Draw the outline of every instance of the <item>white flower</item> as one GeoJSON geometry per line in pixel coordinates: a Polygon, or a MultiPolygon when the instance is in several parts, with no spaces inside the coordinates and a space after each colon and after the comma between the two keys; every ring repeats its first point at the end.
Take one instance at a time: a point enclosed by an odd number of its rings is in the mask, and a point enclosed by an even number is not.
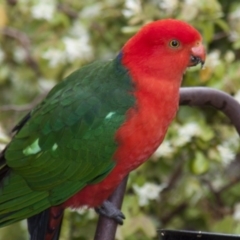
{"type": "Polygon", "coordinates": [[[10,139],[9,138],[5,133],[2,126],[0,124],[0,151],[3,150],[6,145],[9,141],[10,139]]]}
{"type": "Polygon", "coordinates": [[[49,92],[56,84],[56,83],[53,79],[49,79],[41,78],[38,80],[39,87],[41,88],[42,92],[49,92]]]}
{"type": "Polygon", "coordinates": [[[48,49],[47,51],[43,53],[42,58],[48,60],[49,62],[49,66],[53,68],[59,65],[60,64],[64,64],[66,62],[65,58],[64,51],[63,51],[56,49],[48,49]]]}
{"type": "Polygon", "coordinates": [[[230,18],[235,19],[240,19],[240,7],[236,8],[236,10],[232,12],[231,11],[230,18]]]}
{"type": "Polygon", "coordinates": [[[222,162],[225,166],[229,164],[233,159],[234,161],[235,155],[235,154],[230,148],[226,142],[221,145],[219,145],[217,146],[217,150],[218,150],[221,157],[222,162]]]}
{"type": "Polygon", "coordinates": [[[199,11],[199,5],[201,4],[199,0],[185,0],[183,4],[180,6],[183,6],[179,9],[181,9],[180,18],[186,21],[190,21],[194,20],[197,16],[199,11]]]}
{"type": "Polygon", "coordinates": [[[76,212],[81,215],[83,215],[90,209],[85,205],[80,208],[75,209],[74,207],[74,209],[70,209],[71,211],[76,212]]]}
{"type": "Polygon", "coordinates": [[[48,21],[52,20],[55,12],[56,7],[55,6],[54,2],[48,1],[50,2],[41,1],[40,2],[32,7],[31,10],[32,17],[36,19],[43,19],[48,21]]]}
{"type": "Polygon", "coordinates": [[[142,13],[140,12],[142,11],[141,4],[140,0],[125,0],[125,8],[122,12],[125,17],[128,18],[129,18],[140,13],[142,13]]]}
{"type": "Polygon", "coordinates": [[[75,22],[73,26],[69,31],[68,36],[65,36],[62,40],[65,49],[64,50],[60,50],[52,48],[53,49],[49,49],[41,56],[45,59],[49,60],[49,63],[50,67],[55,67],[60,64],[64,64],[67,62],[72,62],[78,59],[87,60],[91,59],[93,56],[93,50],[90,44],[89,43],[89,35],[87,31],[83,25],[78,22],[75,22]]]}
{"type": "Polygon", "coordinates": [[[90,219],[90,220],[95,218],[96,217],[96,213],[95,210],[86,206],[82,206],[81,208],[76,209],[72,209],[70,210],[76,212],[81,215],[85,215],[86,214],[88,219],[90,219]]]}
{"type": "Polygon", "coordinates": [[[0,49],[0,63],[3,62],[5,55],[1,48],[0,49]]]}
{"type": "Polygon", "coordinates": [[[84,7],[80,14],[81,18],[93,18],[101,14],[102,7],[102,3],[95,3],[95,4],[88,6],[84,7]]]}
{"type": "Polygon", "coordinates": [[[184,4],[191,5],[195,5],[196,6],[198,4],[199,0],[185,0],[184,3],[184,4]]]}
{"type": "Polygon", "coordinates": [[[240,90],[238,90],[234,97],[236,101],[238,101],[240,104],[240,90]]]}
{"type": "Polygon", "coordinates": [[[207,57],[206,59],[205,66],[210,68],[213,69],[221,63],[220,58],[220,52],[219,50],[215,50],[211,52],[210,52],[207,57]]]}
{"type": "Polygon", "coordinates": [[[236,203],[238,204],[235,204],[234,209],[233,218],[238,221],[240,221],[240,203],[236,203]]]}
{"type": "Polygon", "coordinates": [[[92,49],[88,42],[89,41],[88,36],[84,35],[83,35],[79,38],[64,37],[63,42],[65,46],[65,54],[68,61],[71,62],[75,61],[77,59],[85,59],[87,60],[91,58],[92,56],[92,49]]]}
{"type": "Polygon", "coordinates": [[[201,130],[199,125],[198,124],[194,122],[190,122],[181,127],[180,128],[178,133],[178,137],[174,140],[174,144],[177,146],[182,146],[191,141],[192,137],[197,136],[199,136],[201,134],[201,130]]]}
{"type": "Polygon", "coordinates": [[[135,191],[139,198],[139,204],[140,206],[144,206],[148,205],[150,199],[151,200],[155,200],[159,198],[159,194],[166,186],[165,184],[159,185],[157,185],[153,183],[146,183],[141,187],[140,187],[135,184],[133,186],[134,191],[135,191]]]}
{"type": "Polygon", "coordinates": [[[238,40],[239,40],[240,37],[238,32],[236,30],[232,30],[230,33],[229,37],[230,41],[234,42],[238,40]]]}
{"type": "Polygon", "coordinates": [[[169,14],[173,12],[178,6],[178,0],[163,0],[159,2],[159,7],[164,10],[169,14]]]}
{"type": "Polygon", "coordinates": [[[26,51],[21,47],[16,47],[14,51],[13,56],[16,61],[20,63],[24,61],[25,61],[26,57],[26,51]]]}
{"type": "Polygon", "coordinates": [[[72,62],[78,59],[88,60],[92,58],[93,54],[93,50],[90,44],[89,43],[89,35],[86,29],[83,25],[78,22],[75,22],[73,26],[69,31],[69,36],[64,37],[63,40],[62,40],[65,46],[65,57],[67,61],[72,62]]]}
{"type": "Polygon", "coordinates": [[[229,50],[228,50],[225,55],[224,57],[226,61],[226,62],[230,63],[234,61],[235,59],[235,53],[233,51],[229,50]]]}
{"type": "Polygon", "coordinates": [[[89,40],[89,36],[87,31],[83,24],[82,24],[78,21],[76,21],[70,29],[69,31],[69,35],[71,35],[73,37],[77,38],[81,38],[83,37],[87,39],[88,40],[89,40]]]}
{"type": "Polygon", "coordinates": [[[163,157],[171,157],[174,152],[174,149],[171,144],[170,141],[165,140],[158,148],[153,155],[154,159],[156,156],[156,158],[163,157]]]}

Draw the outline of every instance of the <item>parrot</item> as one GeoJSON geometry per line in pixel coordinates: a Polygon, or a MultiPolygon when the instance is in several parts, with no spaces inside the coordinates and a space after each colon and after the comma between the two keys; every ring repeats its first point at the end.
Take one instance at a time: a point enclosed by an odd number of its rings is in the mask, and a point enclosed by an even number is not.
{"type": "Polygon", "coordinates": [[[146,24],[124,44],[120,51],[113,59],[106,61],[95,61],[80,68],[72,73],[54,87],[43,100],[20,121],[12,130],[14,134],[11,140],[0,154],[0,228],[27,218],[31,240],[55,240],[59,238],[64,209],[69,207],[74,209],[83,207],[94,208],[100,214],[111,218],[121,224],[125,218],[122,212],[107,200],[125,176],[149,159],[162,142],[169,126],[177,112],[179,104],[179,91],[183,76],[188,67],[204,64],[206,53],[201,34],[192,26],[186,22],[175,19],[161,19],[146,24]]]}

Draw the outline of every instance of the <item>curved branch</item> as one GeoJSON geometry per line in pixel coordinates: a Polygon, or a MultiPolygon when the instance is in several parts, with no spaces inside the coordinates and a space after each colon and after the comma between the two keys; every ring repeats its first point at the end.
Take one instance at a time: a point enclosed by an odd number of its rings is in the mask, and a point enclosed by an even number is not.
{"type": "Polygon", "coordinates": [[[180,105],[199,106],[201,107],[206,106],[211,106],[218,110],[222,111],[231,121],[235,127],[239,135],[240,135],[240,105],[233,97],[226,93],[222,91],[211,88],[203,87],[185,87],[180,89],[180,105]]]}

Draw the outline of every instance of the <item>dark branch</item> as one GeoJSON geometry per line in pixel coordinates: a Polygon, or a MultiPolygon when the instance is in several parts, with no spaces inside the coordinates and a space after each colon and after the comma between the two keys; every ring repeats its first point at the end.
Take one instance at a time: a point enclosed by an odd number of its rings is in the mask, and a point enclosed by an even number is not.
{"type": "Polygon", "coordinates": [[[175,209],[166,215],[161,218],[161,220],[160,220],[163,225],[165,225],[171,221],[171,219],[177,215],[178,215],[184,211],[185,211],[185,210],[188,206],[189,205],[185,202],[184,202],[180,204],[175,208],[175,209]]]}
{"type": "Polygon", "coordinates": [[[22,105],[6,105],[0,106],[0,111],[17,111],[15,112],[29,111],[34,108],[37,104],[41,102],[41,101],[46,95],[46,93],[45,93],[43,94],[42,94],[36,97],[30,104],[22,105]]]}
{"type": "Polygon", "coordinates": [[[215,190],[212,184],[209,180],[205,179],[202,179],[202,181],[205,185],[206,184],[210,191],[213,195],[215,199],[215,201],[218,206],[219,207],[223,207],[224,205],[223,201],[218,191],[215,190]]]}
{"type": "Polygon", "coordinates": [[[1,34],[14,39],[18,41],[25,51],[26,55],[26,59],[25,60],[28,64],[33,70],[36,74],[38,76],[42,75],[41,74],[39,67],[35,59],[32,57],[31,52],[31,45],[30,40],[26,34],[16,29],[10,27],[6,27],[1,29],[0,30],[0,34],[1,34]]]}
{"type": "Polygon", "coordinates": [[[169,178],[168,181],[166,188],[163,189],[162,193],[164,193],[172,189],[175,185],[181,176],[182,174],[183,167],[183,163],[182,161],[178,161],[178,163],[177,163],[175,168],[173,172],[169,178]]]}
{"type": "MultiPolygon", "coordinates": [[[[117,223],[113,220],[102,216],[100,216],[97,227],[94,240],[114,240],[117,227],[117,223]]],[[[112,195],[109,199],[118,209],[121,209],[121,207],[123,200],[124,195],[127,183],[128,176],[127,175],[112,195]]]]}
{"type": "Polygon", "coordinates": [[[57,8],[58,8],[59,11],[64,13],[65,14],[69,17],[73,19],[76,19],[78,16],[78,12],[71,8],[69,5],[65,4],[58,4],[57,8]]]}
{"type": "Polygon", "coordinates": [[[238,177],[233,179],[228,183],[222,187],[216,192],[220,195],[225,191],[232,187],[240,182],[240,176],[238,177]]]}
{"type": "Polygon", "coordinates": [[[190,87],[188,88],[181,88],[180,91],[180,105],[198,106],[201,107],[207,106],[211,106],[223,112],[231,121],[235,127],[239,135],[240,135],[240,104],[232,97],[228,94],[218,90],[210,88],[202,87],[190,87]]]}

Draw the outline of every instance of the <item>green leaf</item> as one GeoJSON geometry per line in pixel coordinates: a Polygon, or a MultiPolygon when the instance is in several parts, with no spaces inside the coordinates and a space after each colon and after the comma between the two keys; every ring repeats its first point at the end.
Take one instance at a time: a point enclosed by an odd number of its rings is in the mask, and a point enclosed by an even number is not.
{"type": "Polygon", "coordinates": [[[203,174],[208,171],[209,167],[209,163],[208,158],[207,160],[205,156],[202,152],[198,151],[195,154],[195,158],[190,161],[190,168],[191,172],[197,175],[199,175],[203,174]]]}

